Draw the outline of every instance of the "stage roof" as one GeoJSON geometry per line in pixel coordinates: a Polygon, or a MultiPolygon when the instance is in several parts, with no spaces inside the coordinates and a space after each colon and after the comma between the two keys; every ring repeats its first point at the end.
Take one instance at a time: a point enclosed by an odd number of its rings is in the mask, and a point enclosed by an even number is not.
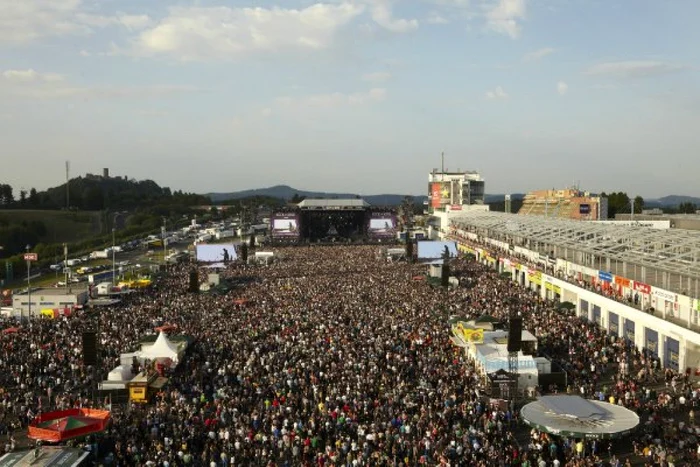
{"type": "Polygon", "coordinates": [[[346,209],[362,209],[370,207],[370,204],[363,199],[306,199],[298,203],[299,208],[304,209],[317,209],[321,210],[326,209],[335,209],[339,210],[346,209]]]}
{"type": "Polygon", "coordinates": [[[662,230],[639,226],[602,224],[594,222],[494,212],[473,212],[452,219],[454,227],[513,245],[518,245],[550,255],[556,249],[555,256],[578,264],[681,293],[689,291],[688,278],[697,282],[700,277],[700,231],[677,229],[662,230]],[[592,260],[581,264],[580,253],[590,256],[592,260]],[[665,280],[663,274],[669,274],[665,280]]]}
{"type": "Polygon", "coordinates": [[[458,254],[456,244],[454,241],[419,241],[417,247],[417,255],[418,259],[441,259],[446,245],[451,257],[456,257],[458,254]]]}
{"type": "Polygon", "coordinates": [[[585,399],[579,396],[565,395],[541,396],[537,401],[529,403],[522,408],[521,415],[525,423],[541,431],[554,435],[566,437],[579,437],[589,439],[603,439],[616,438],[629,433],[640,424],[639,416],[634,412],[624,407],[599,401],[585,399]]]}

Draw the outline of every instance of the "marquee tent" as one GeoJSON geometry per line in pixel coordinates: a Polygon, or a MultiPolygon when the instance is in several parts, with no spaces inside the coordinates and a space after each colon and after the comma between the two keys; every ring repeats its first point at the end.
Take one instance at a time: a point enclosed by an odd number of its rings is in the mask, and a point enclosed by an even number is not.
{"type": "Polygon", "coordinates": [[[179,362],[180,353],[176,344],[172,343],[163,332],[160,332],[155,342],[149,345],[143,345],[139,357],[153,360],[164,357],[169,358],[175,363],[179,362]]]}

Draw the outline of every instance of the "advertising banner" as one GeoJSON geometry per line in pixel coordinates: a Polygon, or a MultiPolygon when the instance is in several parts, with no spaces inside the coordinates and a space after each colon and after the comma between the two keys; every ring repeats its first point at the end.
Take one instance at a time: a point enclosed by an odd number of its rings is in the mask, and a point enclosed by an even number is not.
{"type": "Polygon", "coordinates": [[[430,189],[431,206],[434,208],[439,208],[441,205],[441,183],[432,183],[430,189]]]}
{"type": "Polygon", "coordinates": [[[397,227],[397,218],[392,212],[371,212],[368,227],[368,236],[371,238],[392,238],[396,237],[397,227]]]}
{"type": "Polygon", "coordinates": [[[662,289],[654,288],[656,287],[652,288],[652,295],[656,297],[664,300],[668,302],[675,302],[676,300],[676,295],[673,293],[662,289]]]}
{"type": "Polygon", "coordinates": [[[295,213],[274,213],[271,219],[271,234],[272,238],[297,238],[299,235],[299,216],[295,213]]]}
{"type": "Polygon", "coordinates": [[[599,271],[598,276],[598,277],[601,281],[608,282],[612,282],[613,280],[613,276],[611,273],[603,271],[599,271]]]}
{"type": "Polygon", "coordinates": [[[614,282],[615,284],[623,287],[630,288],[631,284],[630,280],[626,278],[618,276],[614,276],[614,282]]]}
{"type": "Polygon", "coordinates": [[[651,286],[647,285],[647,284],[635,281],[634,284],[634,290],[641,293],[647,294],[647,295],[651,293],[651,286]]]}
{"type": "Polygon", "coordinates": [[[431,206],[434,208],[439,208],[451,203],[451,182],[433,182],[430,188],[431,206]]]}

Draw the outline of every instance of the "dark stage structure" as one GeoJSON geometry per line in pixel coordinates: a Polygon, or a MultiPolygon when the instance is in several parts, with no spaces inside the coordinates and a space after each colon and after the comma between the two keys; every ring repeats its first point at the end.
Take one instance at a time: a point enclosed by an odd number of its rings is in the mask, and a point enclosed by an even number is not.
{"type": "Polygon", "coordinates": [[[388,243],[397,239],[397,216],[393,210],[373,207],[363,199],[306,199],[296,206],[276,211],[272,216],[270,238],[273,243],[333,243],[366,242],[388,243]]]}

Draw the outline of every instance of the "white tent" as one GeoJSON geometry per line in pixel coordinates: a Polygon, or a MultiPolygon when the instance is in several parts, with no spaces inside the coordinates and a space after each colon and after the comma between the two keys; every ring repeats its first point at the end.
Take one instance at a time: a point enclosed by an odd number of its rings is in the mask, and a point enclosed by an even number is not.
{"type": "Polygon", "coordinates": [[[155,342],[150,345],[143,345],[139,357],[153,360],[159,358],[170,358],[175,363],[179,362],[179,354],[177,345],[172,343],[163,332],[160,332],[155,342]]]}
{"type": "Polygon", "coordinates": [[[108,373],[107,381],[113,381],[118,382],[129,381],[134,377],[131,371],[131,367],[127,365],[120,365],[108,373]]]}

